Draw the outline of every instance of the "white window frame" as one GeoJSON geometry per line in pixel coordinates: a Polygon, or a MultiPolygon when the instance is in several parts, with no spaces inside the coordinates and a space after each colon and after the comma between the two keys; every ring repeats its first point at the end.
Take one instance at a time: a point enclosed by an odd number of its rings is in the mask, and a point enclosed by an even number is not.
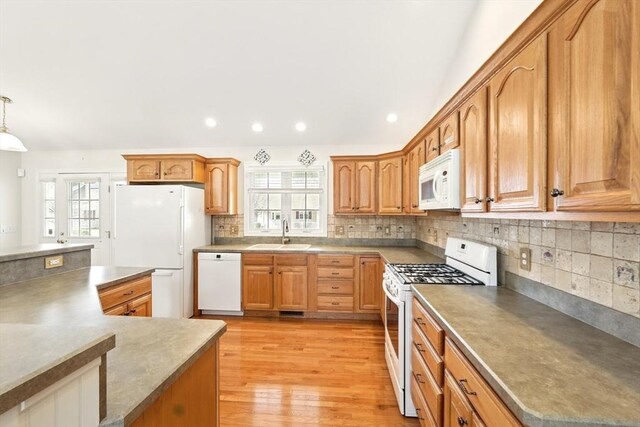
{"type": "MultiPolygon", "coordinates": [[[[258,164],[249,164],[244,166],[244,236],[281,236],[283,230],[279,229],[266,230],[254,228],[252,220],[253,216],[253,209],[251,205],[251,195],[257,192],[265,192],[286,194],[299,193],[303,192],[320,194],[320,198],[319,221],[320,229],[315,231],[309,230],[295,230],[291,228],[287,236],[292,237],[327,237],[328,197],[327,184],[327,168],[323,165],[313,165],[306,168],[298,163],[277,163],[262,166],[258,164]],[[249,187],[251,182],[250,174],[256,172],[293,172],[295,171],[316,171],[320,172],[320,188],[316,190],[288,189],[269,189],[261,190],[253,189],[249,187]]],[[[291,208],[290,203],[285,202],[286,198],[283,198],[281,209],[283,219],[287,219],[291,224],[291,208]]]]}

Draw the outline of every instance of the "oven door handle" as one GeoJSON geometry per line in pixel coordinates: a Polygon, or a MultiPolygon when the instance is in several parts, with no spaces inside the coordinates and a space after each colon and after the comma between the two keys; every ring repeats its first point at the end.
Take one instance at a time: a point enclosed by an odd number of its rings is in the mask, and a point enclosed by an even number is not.
{"type": "Polygon", "coordinates": [[[385,294],[388,299],[396,305],[399,306],[403,304],[403,303],[400,299],[395,297],[391,295],[387,288],[383,285],[382,287],[385,294]]]}

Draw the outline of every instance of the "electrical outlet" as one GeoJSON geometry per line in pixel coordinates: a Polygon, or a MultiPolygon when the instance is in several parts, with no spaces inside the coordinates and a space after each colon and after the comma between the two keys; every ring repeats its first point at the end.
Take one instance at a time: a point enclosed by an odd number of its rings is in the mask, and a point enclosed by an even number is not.
{"type": "Polygon", "coordinates": [[[493,227],[493,232],[494,236],[498,236],[500,233],[500,228],[496,226],[497,227],[493,227]]]}
{"type": "Polygon", "coordinates": [[[524,248],[520,248],[520,269],[527,271],[531,271],[531,250],[530,248],[526,248],[522,247],[524,248]]]}
{"type": "Polygon", "coordinates": [[[386,235],[390,235],[391,233],[391,231],[390,226],[385,226],[384,229],[384,234],[386,235]]]}
{"type": "Polygon", "coordinates": [[[380,226],[376,226],[376,231],[382,231],[383,229],[383,227],[379,225],[380,226]]]}
{"type": "Polygon", "coordinates": [[[344,226],[336,226],[335,231],[336,234],[339,235],[344,235],[345,231],[345,230],[344,226]]]}
{"type": "Polygon", "coordinates": [[[63,255],[56,255],[58,256],[46,257],[45,260],[45,269],[48,269],[62,267],[64,264],[64,260],[63,255]]]}
{"type": "Polygon", "coordinates": [[[237,235],[239,230],[237,225],[233,225],[230,227],[230,231],[232,235],[237,235]]]}

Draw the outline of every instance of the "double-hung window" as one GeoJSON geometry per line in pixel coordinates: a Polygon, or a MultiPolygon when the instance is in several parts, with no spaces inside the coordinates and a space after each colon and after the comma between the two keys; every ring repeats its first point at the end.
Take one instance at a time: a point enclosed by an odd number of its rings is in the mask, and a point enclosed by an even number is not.
{"type": "Polygon", "coordinates": [[[280,235],[282,232],[282,224],[285,219],[289,222],[289,236],[326,236],[327,232],[326,221],[326,181],[324,168],[320,166],[313,166],[306,168],[296,166],[248,166],[245,170],[245,236],[280,235]]]}

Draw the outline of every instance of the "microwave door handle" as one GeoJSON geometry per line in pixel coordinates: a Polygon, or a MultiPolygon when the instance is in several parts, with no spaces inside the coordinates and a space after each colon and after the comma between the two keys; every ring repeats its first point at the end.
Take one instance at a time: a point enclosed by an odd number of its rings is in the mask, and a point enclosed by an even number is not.
{"type": "Polygon", "coordinates": [[[437,171],[434,176],[433,181],[433,189],[434,197],[436,201],[439,201],[440,197],[438,190],[439,190],[439,186],[438,183],[440,179],[441,173],[441,171],[437,171]]]}

